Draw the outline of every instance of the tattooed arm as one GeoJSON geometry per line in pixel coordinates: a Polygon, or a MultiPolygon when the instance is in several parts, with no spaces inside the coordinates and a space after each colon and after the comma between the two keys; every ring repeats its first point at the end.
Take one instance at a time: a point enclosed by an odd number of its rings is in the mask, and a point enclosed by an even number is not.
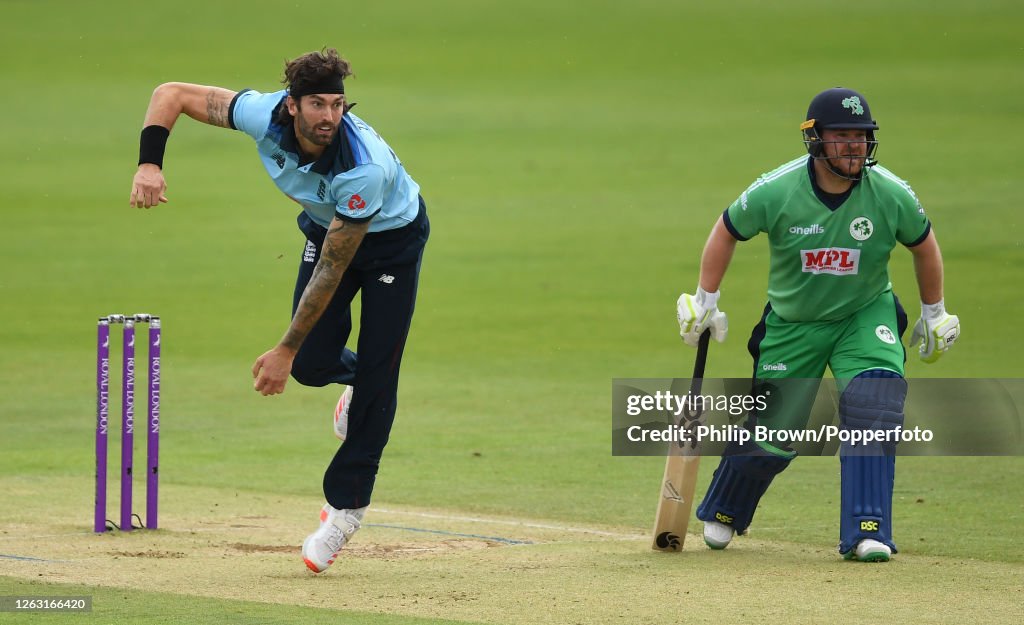
{"type": "MultiPolygon", "coordinates": [[[[143,127],[154,126],[161,126],[170,131],[182,113],[198,121],[212,125],[229,128],[228,115],[231,102],[236,92],[222,88],[183,83],[166,83],[157,87],[154,91],[147,110],[143,127]]],[[[130,205],[140,208],[147,208],[168,200],[165,196],[166,184],[161,168],[153,163],[144,163],[139,165],[133,181],[130,205]]]]}
{"type": "Polygon", "coordinates": [[[236,92],[224,88],[173,82],[160,85],[154,91],[145,117],[144,126],[157,125],[172,129],[179,115],[183,113],[195,120],[215,126],[228,127],[228,112],[230,104],[236,92]]]}
{"type": "Polygon", "coordinates": [[[258,358],[253,367],[254,389],[264,395],[283,393],[296,353],[329,304],[344,273],[367,232],[369,222],[354,223],[335,218],[328,229],[319,260],[300,300],[290,326],[278,345],[258,358]]]}

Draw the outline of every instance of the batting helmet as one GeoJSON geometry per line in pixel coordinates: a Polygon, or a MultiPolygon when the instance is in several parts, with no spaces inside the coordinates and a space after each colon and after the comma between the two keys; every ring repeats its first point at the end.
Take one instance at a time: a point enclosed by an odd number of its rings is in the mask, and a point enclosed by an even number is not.
{"type": "Polygon", "coordinates": [[[872,159],[878,143],[873,132],[879,128],[871,114],[866,99],[855,90],[837,87],[822,92],[814,97],[809,106],[806,119],[801,125],[803,140],[809,154],[816,159],[824,159],[824,147],[820,131],[827,129],[862,129],[867,131],[868,151],[864,165],[865,169],[877,163],[872,159]]]}

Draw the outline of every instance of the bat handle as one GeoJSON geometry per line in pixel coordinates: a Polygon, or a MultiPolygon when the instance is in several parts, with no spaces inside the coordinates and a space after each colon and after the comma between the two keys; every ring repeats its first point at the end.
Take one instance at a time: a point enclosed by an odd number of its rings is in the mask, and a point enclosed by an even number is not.
{"type": "MultiPolygon", "coordinates": [[[[693,372],[689,394],[690,399],[700,395],[706,365],[711,333],[710,329],[706,329],[701,335],[698,342],[697,351],[693,372]]],[[[697,418],[703,413],[703,406],[695,407],[690,400],[683,409],[683,413],[689,421],[697,418]]]]}

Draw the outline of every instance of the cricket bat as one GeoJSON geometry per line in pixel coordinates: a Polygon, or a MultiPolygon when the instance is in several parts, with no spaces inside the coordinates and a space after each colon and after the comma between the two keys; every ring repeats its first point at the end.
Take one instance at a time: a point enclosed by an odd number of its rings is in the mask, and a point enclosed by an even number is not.
{"type": "MultiPolygon", "coordinates": [[[[682,551],[691,512],[700,460],[700,448],[696,441],[672,443],[667,457],[664,475],[661,485],[659,503],[654,526],[652,549],[667,552],[682,551]]],[[[700,395],[711,331],[706,329],[699,340],[689,395],[693,397],[700,395]]],[[[699,402],[695,405],[686,405],[679,424],[695,426],[704,409],[699,402]]]]}

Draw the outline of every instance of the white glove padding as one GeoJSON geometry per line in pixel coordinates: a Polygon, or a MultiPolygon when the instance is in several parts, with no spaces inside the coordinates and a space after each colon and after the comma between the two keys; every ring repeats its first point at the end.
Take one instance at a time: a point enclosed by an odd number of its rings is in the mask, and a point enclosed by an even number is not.
{"type": "Polygon", "coordinates": [[[915,324],[910,341],[910,347],[914,347],[920,341],[919,354],[921,360],[927,363],[934,363],[947,351],[951,348],[960,334],[960,326],[958,317],[947,313],[944,308],[944,304],[941,300],[936,304],[922,304],[922,316],[915,324]]]}
{"type": "Polygon", "coordinates": [[[709,293],[698,287],[695,295],[683,294],[677,299],[677,318],[680,328],[680,334],[686,344],[697,347],[700,336],[705,330],[710,328],[712,338],[719,342],[723,342],[726,338],[728,330],[727,315],[717,309],[719,292],[709,293]]]}

